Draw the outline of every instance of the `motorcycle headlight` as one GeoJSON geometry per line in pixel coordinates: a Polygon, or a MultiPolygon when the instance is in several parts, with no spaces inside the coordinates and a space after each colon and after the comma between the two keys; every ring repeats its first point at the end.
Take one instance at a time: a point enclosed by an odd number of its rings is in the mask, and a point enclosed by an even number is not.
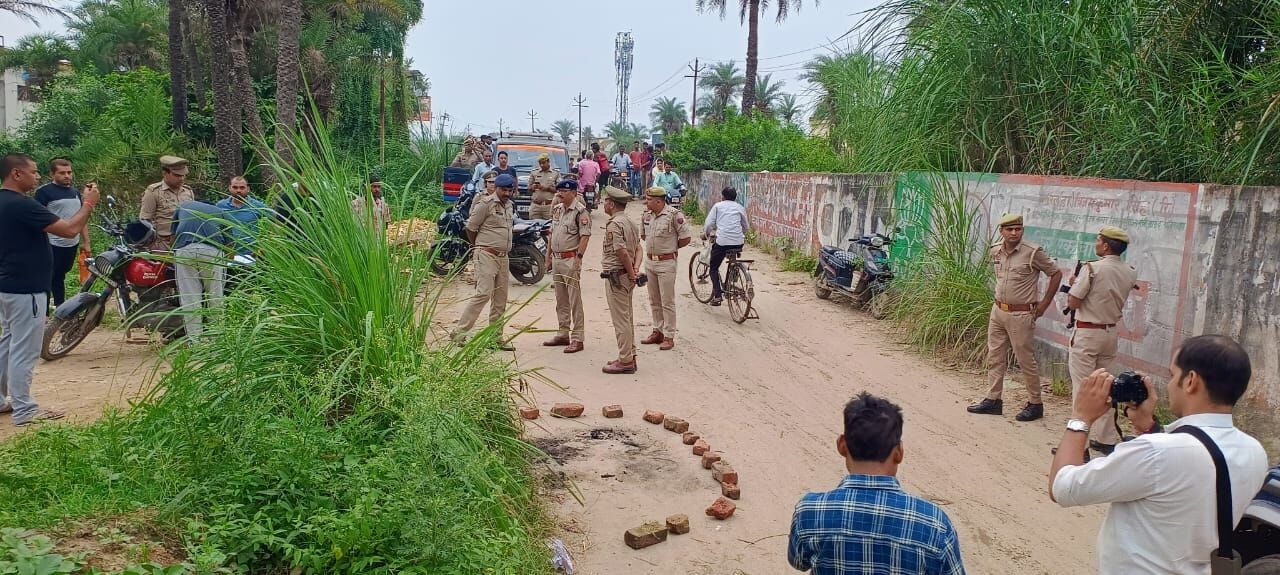
{"type": "Polygon", "coordinates": [[[884,243],[883,239],[878,236],[874,236],[870,241],[871,246],[875,248],[879,248],[883,247],[884,243]]]}
{"type": "Polygon", "coordinates": [[[92,266],[97,274],[103,276],[109,276],[121,260],[122,256],[118,251],[113,249],[104,252],[95,257],[92,262],[92,266]]]}

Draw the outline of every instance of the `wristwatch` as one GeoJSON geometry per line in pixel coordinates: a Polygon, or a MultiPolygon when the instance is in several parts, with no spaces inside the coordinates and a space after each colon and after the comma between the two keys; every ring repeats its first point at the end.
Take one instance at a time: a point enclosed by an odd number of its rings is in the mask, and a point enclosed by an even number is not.
{"type": "Polygon", "coordinates": [[[1089,424],[1083,420],[1072,418],[1067,421],[1066,427],[1068,431],[1087,433],[1089,432],[1089,424]]]}

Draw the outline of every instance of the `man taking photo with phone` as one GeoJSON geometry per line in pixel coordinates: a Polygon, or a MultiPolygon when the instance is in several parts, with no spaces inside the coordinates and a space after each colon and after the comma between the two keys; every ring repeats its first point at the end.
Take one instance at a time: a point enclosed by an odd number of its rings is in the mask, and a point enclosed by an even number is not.
{"type": "Polygon", "coordinates": [[[1211,556],[1219,546],[1215,463],[1208,447],[1185,428],[1198,428],[1221,451],[1229,477],[1232,527],[1239,522],[1266,475],[1267,457],[1259,442],[1233,426],[1232,408],[1243,395],[1251,377],[1251,363],[1245,350],[1234,340],[1221,335],[1202,335],[1185,340],[1174,355],[1168,387],[1170,409],[1178,418],[1165,433],[1154,417],[1157,397],[1154,387],[1145,375],[1140,381],[1146,395],[1140,402],[1127,404],[1124,412],[1140,436],[1117,445],[1111,456],[1083,463],[1090,425],[1123,400],[1113,401],[1117,379],[1100,368],[1084,379],[1077,390],[1071,418],[1053,460],[1049,476],[1050,498],[1064,507],[1111,503],[1097,541],[1099,574],[1211,574],[1211,556]]]}

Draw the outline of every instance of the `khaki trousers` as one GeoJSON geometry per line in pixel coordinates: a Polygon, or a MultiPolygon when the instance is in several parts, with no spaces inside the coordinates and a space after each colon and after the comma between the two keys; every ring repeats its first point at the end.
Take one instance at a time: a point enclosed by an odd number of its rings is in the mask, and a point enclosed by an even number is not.
{"type": "Polygon", "coordinates": [[[676,308],[676,301],[677,259],[662,261],[649,260],[646,265],[646,271],[649,278],[647,286],[654,329],[661,332],[665,338],[675,338],[677,329],[676,308]]]}
{"type": "Polygon", "coordinates": [[[476,285],[474,294],[467,299],[463,312],[457,321],[453,336],[458,337],[465,336],[474,326],[482,308],[488,302],[490,306],[489,319],[490,324],[499,324],[506,309],[508,288],[509,262],[507,257],[499,257],[477,248],[474,252],[476,285]]]}
{"type": "Polygon", "coordinates": [[[552,254],[553,283],[556,300],[557,317],[560,337],[569,337],[570,341],[583,342],[585,322],[580,283],[581,259],[575,257],[561,258],[552,254]]]}
{"type": "Polygon", "coordinates": [[[611,280],[606,280],[606,298],[619,349],[618,361],[629,364],[635,362],[635,344],[633,314],[633,296],[634,284],[628,276],[622,273],[618,278],[617,285],[611,280]]]}
{"type": "Polygon", "coordinates": [[[551,203],[543,205],[539,205],[531,203],[529,211],[530,219],[550,219],[552,210],[554,203],[551,203]]]}
{"type": "Polygon", "coordinates": [[[1034,354],[1032,344],[1035,320],[1034,312],[1006,312],[993,305],[989,318],[987,343],[988,347],[987,363],[989,367],[990,388],[987,395],[988,399],[1001,399],[1004,387],[1004,378],[1008,368],[1008,352],[1012,349],[1021,369],[1022,381],[1027,391],[1029,403],[1037,404],[1042,402],[1038,364],[1034,354]]]}
{"type": "MultiPolygon", "coordinates": [[[[1097,369],[1108,369],[1116,358],[1118,343],[1117,327],[1103,329],[1075,329],[1072,335],[1069,355],[1068,368],[1072,383],[1072,394],[1073,402],[1080,383],[1097,369]]],[[[1112,412],[1108,412],[1094,422],[1090,422],[1090,435],[1099,442],[1111,445],[1117,444],[1120,438],[1115,429],[1112,412]]]]}

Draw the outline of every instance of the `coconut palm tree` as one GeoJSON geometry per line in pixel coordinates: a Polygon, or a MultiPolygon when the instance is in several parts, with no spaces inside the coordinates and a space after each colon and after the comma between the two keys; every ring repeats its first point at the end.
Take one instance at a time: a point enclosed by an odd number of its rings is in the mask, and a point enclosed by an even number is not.
{"type": "Polygon", "coordinates": [[[47,2],[24,0],[0,0],[0,11],[8,12],[13,14],[18,17],[29,21],[33,24],[39,25],[40,22],[36,15],[60,16],[64,18],[71,17],[66,11],[51,5],[47,2]]]}
{"type": "Polygon", "coordinates": [[[568,144],[576,134],[577,126],[575,122],[565,119],[554,122],[551,128],[552,132],[559,136],[564,144],[568,144]]]}
{"type": "MultiPolygon", "coordinates": [[[[749,114],[756,106],[756,96],[755,92],[758,61],[758,51],[759,15],[769,8],[769,0],[738,0],[740,22],[748,25],[748,37],[746,61],[746,82],[742,99],[742,110],[744,115],[749,114]]],[[[776,22],[781,23],[793,9],[799,11],[804,0],[772,0],[776,10],[776,22]]],[[[696,6],[699,12],[710,10],[717,10],[721,18],[725,17],[729,0],[696,0],[696,6]]],[[[817,5],[820,0],[814,0],[817,5]]]]}
{"type": "Polygon", "coordinates": [[[671,134],[678,133],[688,122],[688,113],[683,102],[679,102],[675,97],[658,98],[652,105],[649,117],[655,130],[660,130],[665,134],[671,134]]]}
{"type": "Polygon", "coordinates": [[[773,109],[776,116],[783,121],[789,124],[796,124],[802,112],[796,96],[793,94],[788,93],[780,95],[773,109]]]}
{"type": "Polygon", "coordinates": [[[746,81],[733,61],[712,64],[707,76],[700,82],[707,98],[698,100],[698,107],[700,116],[715,120],[723,119],[723,110],[735,103],[735,99],[742,91],[746,81]]]}
{"type": "Polygon", "coordinates": [[[209,29],[214,101],[215,144],[220,177],[224,182],[241,173],[241,119],[239,101],[233,91],[231,81],[233,67],[229,57],[230,49],[230,34],[228,28],[227,0],[203,0],[209,29]]]}
{"type": "Polygon", "coordinates": [[[276,127],[275,150],[285,162],[291,163],[293,158],[292,150],[289,143],[295,140],[291,137],[296,125],[297,99],[299,87],[300,63],[300,34],[303,16],[301,0],[281,0],[278,27],[278,40],[276,70],[276,127]]]}
{"type": "Polygon", "coordinates": [[[170,89],[172,106],[171,123],[175,131],[181,132],[186,130],[187,117],[187,84],[185,75],[186,67],[184,47],[185,0],[168,0],[169,12],[168,22],[169,58],[169,68],[171,84],[170,89]]]}
{"type": "Polygon", "coordinates": [[[161,0],[88,0],[81,5],[76,16],[69,25],[81,54],[89,59],[99,70],[107,72],[119,69],[133,69],[143,66],[164,70],[162,64],[166,59],[169,21],[166,3],[161,0]]]}
{"type": "Polygon", "coordinates": [[[772,114],[774,106],[782,95],[781,89],[785,84],[784,80],[776,83],[772,82],[771,74],[766,74],[758,77],[755,87],[756,105],[756,109],[759,111],[772,114]]]}
{"type": "Polygon", "coordinates": [[[0,69],[6,69],[11,67],[22,68],[28,73],[28,84],[34,87],[41,86],[58,72],[60,61],[71,58],[76,50],[65,38],[52,34],[33,34],[20,39],[16,45],[0,53],[0,69]]]}

